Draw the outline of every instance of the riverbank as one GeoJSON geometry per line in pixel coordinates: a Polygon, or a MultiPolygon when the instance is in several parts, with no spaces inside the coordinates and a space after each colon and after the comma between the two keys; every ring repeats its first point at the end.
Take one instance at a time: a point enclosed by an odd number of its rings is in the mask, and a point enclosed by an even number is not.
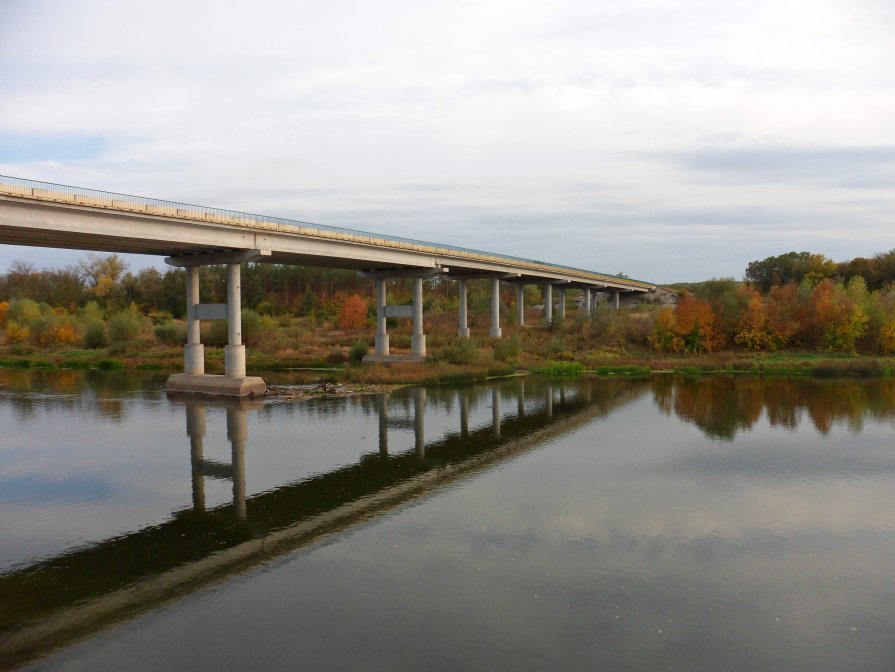
{"type": "MultiPolygon", "coordinates": [[[[288,378],[290,384],[318,385],[338,382],[354,386],[464,383],[514,375],[534,374],[560,376],[592,375],[603,376],[642,376],[660,373],[695,375],[720,373],[767,376],[858,377],[890,377],[895,375],[895,357],[797,352],[746,354],[739,352],[723,352],[694,356],[668,356],[650,352],[622,353],[608,351],[600,353],[590,352],[563,359],[546,359],[527,353],[517,362],[501,362],[485,356],[473,363],[455,363],[437,358],[418,364],[373,364],[332,363],[315,359],[273,357],[264,353],[248,353],[248,370],[269,379],[288,378]]],[[[182,354],[178,348],[158,349],[143,353],[123,353],[117,357],[103,352],[81,350],[30,352],[26,355],[12,354],[5,348],[0,351],[0,367],[29,368],[170,371],[182,370],[182,354]]],[[[221,351],[209,347],[205,357],[208,373],[223,373],[223,356],[221,351]]]]}

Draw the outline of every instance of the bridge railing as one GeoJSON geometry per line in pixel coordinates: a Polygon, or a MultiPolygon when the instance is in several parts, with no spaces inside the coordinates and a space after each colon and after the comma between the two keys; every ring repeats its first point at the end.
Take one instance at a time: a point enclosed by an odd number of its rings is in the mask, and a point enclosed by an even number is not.
{"type": "Polygon", "coordinates": [[[510,264],[533,270],[571,274],[598,281],[602,280],[639,289],[650,289],[654,284],[622,276],[601,273],[584,269],[502,254],[402,237],[256,214],[71,186],[0,175],[0,194],[38,200],[73,204],[197,221],[298,233],[305,235],[407,249],[440,256],[456,257],[499,264],[510,264]]]}

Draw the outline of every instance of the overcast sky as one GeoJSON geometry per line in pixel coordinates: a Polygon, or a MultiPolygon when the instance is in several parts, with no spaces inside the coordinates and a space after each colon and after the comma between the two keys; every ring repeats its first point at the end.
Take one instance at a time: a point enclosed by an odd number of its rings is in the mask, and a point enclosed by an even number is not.
{"type": "MultiPolygon", "coordinates": [[[[741,276],[748,261],[795,249],[817,251],[839,260],[895,249],[895,3],[890,0],[701,0],[462,1],[166,2],[0,0],[0,173],[9,175],[293,218],[478,248],[662,282],[741,276]]],[[[41,267],[72,263],[86,253],[0,246],[0,271],[19,258],[41,267]]],[[[152,257],[129,257],[133,269],[161,261],[152,257]]]]}

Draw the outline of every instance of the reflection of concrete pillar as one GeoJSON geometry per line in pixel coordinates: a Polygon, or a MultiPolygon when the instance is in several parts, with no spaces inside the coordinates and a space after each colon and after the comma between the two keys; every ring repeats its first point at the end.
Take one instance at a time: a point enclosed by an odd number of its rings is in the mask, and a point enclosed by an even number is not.
{"type": "Polygon", "coordinates": [[[561,384],[559,392],[560,392],[560,401],[561,405],[565,405],[566,401],[566,388],[565,384],[561,384]]]}
{"type": "Polygon", "coordinates": [[[194,512],[205,511],[205,485],[203,472],[204,452],[204,437],[206,433],[206,418],[205,407],[202,405],[186,404],[187,433],[190,438],[191,454],[192,496],[194,512]]]}
{"type": "Polygon", "coordinates": [[[492,430],[495,437],[500,437],[501,431],[501,419],[500,396],[498,388],[495,385],[492,389],[492,430]]]}
{"type": "Polygon", "coordinates": [[[233,490],[233,500],[237,518],[241,520],[246,519],[246,487],[245,464],[245,450],[248,432],[247,425],[248,412],[244,409],[234,406],[228,406],[226,410],[227,422],[227,434],[231,444],[231,455],[233,490]]]}
{"type": "Polygon", "coordinates": [[[389,393],[381,393],[377,395],[378,404],[379,428],[379,451],[381,456],[388,457],[388,405],[389,393]]]}
{"type": "Polygon", "coordinates": [[[196,313],[196,307],[200,302],[199,267],[189,265],[186,269],[187,287],[187,304],[186,308],[187,330],[187,343],[184,347],[184,372],[188,375],[204,375],[204,346],[201,342],[200,322],[196,313]]]}
{"type": "Polygon", "coordinates": [[[460,429],[461,437],[466,438],[469,432],[469,399],[465,392],[461,390],[457,393],[460,395],[460,429]]]}
{"type": "Polygon", "coordinates": [[[565,320],[565,289],[561,287],[558,291],[558,316],[560,320],[565,320]]]}
{"type": "Polygon", "coordinates": [[[517,400],[517,415],[519,419],[524,418],[525,414],[525,399],[524,401],[525,393],[525,380],[520,380],[519,386],[519,390],[517,400]]]}
{"type": "Polygon", "coordinates": [[[459,319],[458,336],[462,338],[469,338],[470,332],[468,325],[467,302],[467,287],[465,278],[458,281],[459,307],[459,319]]]}
{"type": "Polygon", "coordinates": [[[546,410],[548,418],[553,416],[553,388],[551,383],[547,383],[546,388],[546,410]]]}
{"type": "Polygon", "coordinates": [[[230,263],[226,266],[228,271],[227,290],[228,301],[227,306],[228,334],[228,344],[225,348],[225,374],[230,377],[242,378],[246,376],[245,347],[242,343],[241,324],[241,272],[239,263],[230,263]]]}
{"type": "Polygon", "coordinates": [[[423,332],[423,293],[422,291],[423,281],[422,277],[413,277],[413,298],[412,313],[413,325],[411,347],[412,355],[419,356],[426,356],[426,338],[423,332]]]}
{"type": "Polygon", "coordinates": [[[500,338],[502,331],[500,325],[500,282],[499,278],[492,278],[491,305],[491,326],[489,334],[491,338],[500,338]]]}
{"type": "Polygon", "coordinates": [[[414,409],[414,427],[415,449],[416,454],[421,458],[425,457],[425,446],[424,423],[426,400],[426,388],[418,387],[414,389],[413,403],[414,409]]]}
{"type": "Polygon", "coordinates": [[[524,287],[521,283],[516,286],[516,297],[517,319],[519,327],[524,326],[524,287]]]}
{"type": "Polygon", "coordinates": [[[549,326],[553,321],[553,308],[552,285],[548,284],[545,286],[544,295],[545,323],[549,326]]]}

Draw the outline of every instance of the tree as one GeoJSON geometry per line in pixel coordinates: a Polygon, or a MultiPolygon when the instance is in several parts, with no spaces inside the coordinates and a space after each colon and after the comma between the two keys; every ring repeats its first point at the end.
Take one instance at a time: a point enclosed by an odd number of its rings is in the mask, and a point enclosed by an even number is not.
{"type": "Polygon", "coordinates": [[[353,330],[362,328],[365,323],[368,311],[367,305],[363,298],[358,295],[351,295],[345,299],[341,306],[338,317],[339,328],[343,330],[353,330]]]}
{"type": "Polygon", "coordinates": [[[807,280],[813,285],[824,279],[835,277],[838,267],[833,261],[823,255],[812,253],[806,251],[800,252],[791,251],[781,255],[769,257],[759,261],[749,262],[745,274],[745,280],[759,288],[763,293],[767,293],[772,286],[783,285],[791,281],[797,283],[807,280]]]}

